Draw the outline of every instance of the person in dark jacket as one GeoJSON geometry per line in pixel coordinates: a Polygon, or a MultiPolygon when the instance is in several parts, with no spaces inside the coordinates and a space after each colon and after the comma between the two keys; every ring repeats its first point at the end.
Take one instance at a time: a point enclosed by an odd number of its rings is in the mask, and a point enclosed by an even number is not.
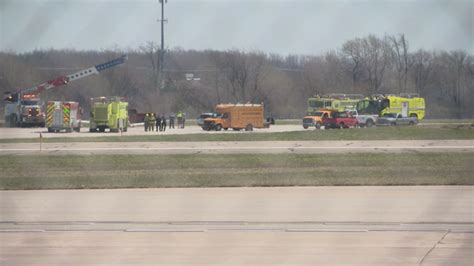
{"type": "Polygon", "coordinates": [[[161,121],[162,125],[162,130],[165,131],[166,131],[167,123],[165,115],[162,115],[161,119],[162,117],[162,123],[161,121]]]}
{"type": "Polygon", "coordinates": [[[170,130],[172,127],[174,130],[174,126],[175,114],[172,112],[169,117],[169,126],[170,130]]]}
{"type": "Polygon", "coordinates": [[[161,125],[162,121],[161,117],[159,114],[156,119],[156,127],[157,131],[160,130],[158,131],[162,131],[161,125]]]}

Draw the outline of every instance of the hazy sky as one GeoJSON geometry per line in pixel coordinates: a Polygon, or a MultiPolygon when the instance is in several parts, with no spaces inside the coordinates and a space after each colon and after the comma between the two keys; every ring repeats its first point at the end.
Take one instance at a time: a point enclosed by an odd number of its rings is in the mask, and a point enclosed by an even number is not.
{"type": "MultiPolygon", "coordinates": [[[[402,0],[395,1],[377,0],[356,1],[286,0],[168,0],[165,9],[165,15],[169,22],[165,25],[166,43],[167,48],[180,47],[187,49],[217,49],[222,50],[235,48],[247,50],[259,50],[284,54],[316,54],[339,48],[345,41],[370,34],[379,35],[404,33],[409,41],[411,51],[420,48],[445,50],[464,49],[474,55],[474,0],[429,1],[425,0],[416,1],[402,0]]],[[[106,49],[116,47],[125,49],[138,47],[148,41],[160,42],[159,11],[158,0],[0,0],[0,49],[22,52],[40,48],[106,49]]]]}

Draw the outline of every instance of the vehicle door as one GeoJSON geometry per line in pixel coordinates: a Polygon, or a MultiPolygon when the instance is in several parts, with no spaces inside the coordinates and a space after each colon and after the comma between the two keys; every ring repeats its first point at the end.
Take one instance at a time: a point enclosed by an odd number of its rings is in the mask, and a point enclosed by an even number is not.
{"type": "Polygon", "coordinates": [[[229,112],[225,112],[224,114],[223,112],[222,119],[222,127],[225,128],[230,128],[231,126],[231,113],[229,112]]]}

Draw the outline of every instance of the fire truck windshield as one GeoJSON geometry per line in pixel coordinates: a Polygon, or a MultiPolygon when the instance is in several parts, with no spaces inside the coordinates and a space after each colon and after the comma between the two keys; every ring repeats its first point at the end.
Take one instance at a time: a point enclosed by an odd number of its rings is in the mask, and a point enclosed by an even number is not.
{"type": "Polygon", "coordinates": [[[39,102],[35,100],[22,100],[21,103],[23,105],[39,105],[39,102]]]}

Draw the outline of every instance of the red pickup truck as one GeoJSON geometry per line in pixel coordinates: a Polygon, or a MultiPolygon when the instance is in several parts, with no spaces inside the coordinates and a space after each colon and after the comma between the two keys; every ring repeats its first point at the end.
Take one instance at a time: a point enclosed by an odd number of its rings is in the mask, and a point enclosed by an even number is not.
{"type": "Polygon", "coordinates": [[[358,122],[355,116],[353,116],[348,112],[332,112],[331,116],[327,118],[323,118],[323,123],[326,129],[331,128],[341,128],[358,127],[358,122]]]}

